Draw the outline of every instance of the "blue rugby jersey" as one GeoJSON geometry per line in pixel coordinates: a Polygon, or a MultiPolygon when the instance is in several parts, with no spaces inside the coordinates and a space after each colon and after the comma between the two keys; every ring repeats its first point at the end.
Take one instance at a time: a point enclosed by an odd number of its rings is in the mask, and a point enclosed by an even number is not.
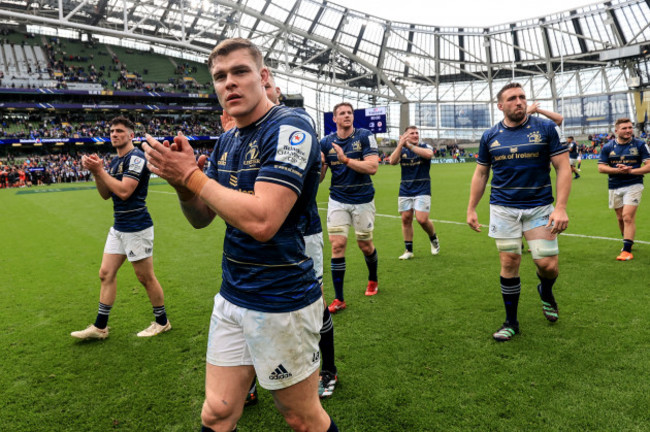
{"type": "Polygon", "coordinates": [[[568,151],[566,143],[561,143],[559,129],[552,121],[529,116],[523,124],[511,129],[500,122],[485,132],[481,138],[477,163],[486,166],[491,166],[492,173],[490,204],[525,209],[551,204],[553,200],[550,172],[550,158],[568,151]]]}
{"type": "MultiPolygon", "coordinates": [[[[650,160],[650,154],[647,146],[641,139],[633,138],[628,144],[618,144],[615,139],[610,141],[603,146],[599,159],[599,164],[605,164],[614,167],[618,164],[622,164],[636,168],[641,167],[643,162],[650,160]]],[[[615,189],[636,184],[643,184],[643,175],[621,174],[608,174],[608,185],[609,189],[615,189]]]]}
{"type": "Polygon", "coordinates": [[[139,183],[129,198],[123,200],[113,193],[111,193],[114,209],[114,229],[121,232],[136,232],[151,227],[153,223],[146,206],[146,198],[148,193],[148,189],[150,174],[144,154],[141,149],[135,148],[131,151],[122,157],[115,157],[110,163],[108,172],[114,178],[121,181],[124,176],[137,180],[139,183]]]}
{"type": "Polygon", "coordinates": [[[259,181],[275,183],[291,189],[299,196],[297,201],[275,236],[267,242],[259,242],[244,232],[227,224],[223,250],[221,295],[233,304],[250,309],[267,312],[287,312],[300,309],[318,300],[322,294],[313,267],[313,261],[305,255],[304,241],[300,228],[300,218],[307,210],[308,205],[315,200],[320,173],[320,153],[314,130],[303,116],[296,115],[291,108],[275,106],[258,121],[241,129],[233,128],[219,137],[211,156],[207,175],[225,187],[253,195],[255,183],[259,181]]]}
{"type": "MultiPolygon", "coordinates": [[[[430,169],[432,160],[421,157],[411,150],[403,147],[400,160],[401,172],[401,179],[399,193],[399,197],[413,197],[423,195],[431,195],[430,169]]],[[[432,147],[424,143],[419,143],[418,147],[432,150],[432,147]]]]}
{"type": "Polygon", "coordinates": [[[345,139],[338,138],[337,134],[333,133],[322,139],[320,144],[321,150],[325,156],[325,162],[331,169],[330,197],[339,202],[347,204],[359,204],[371,202],[374,197],[374,188],[370,175],[358,173],[339,161],[335,151],[332,146],[334,142],[341,147],[348,158],[360,160],[367,156],[378,155],[378,149],[375,137],[368,129],[355,129],[352,135],[345,139]]]}
{"type": "Polygon", "coordinates": [[[569,157],[572,159],[577,159],[579,156],[578,147],[576,142],[574,141],[568,144],[569,153],[569,157]]]}

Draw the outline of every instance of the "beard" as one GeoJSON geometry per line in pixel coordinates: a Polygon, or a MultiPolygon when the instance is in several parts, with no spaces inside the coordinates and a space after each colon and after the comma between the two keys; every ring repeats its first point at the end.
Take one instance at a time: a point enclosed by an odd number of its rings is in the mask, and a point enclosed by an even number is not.
{"type": "Polygon", "coordinates": [[[506,116],[511,123],[517,124],[523,121],[526,116],[526,111],[524,110],[520,110],[522,111],[517,111],[510,113],[509,112],[506,116]]]}

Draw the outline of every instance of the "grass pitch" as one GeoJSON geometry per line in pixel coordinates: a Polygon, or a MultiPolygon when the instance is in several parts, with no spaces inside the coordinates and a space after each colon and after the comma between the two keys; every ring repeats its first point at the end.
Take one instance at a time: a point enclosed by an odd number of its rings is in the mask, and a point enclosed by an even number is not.
{"type": "MultiPolygon", "coordinates": [[[[334,316],[336,355],[340,381],[333,398],[322,403],[343,431],[646,431],[650,423],[649,382],[647,356],[649,296],[647,285],[650,232],[646,202],[639,207],[634,261],[618,262],[614,259],[622,245],[613,211],[607,208],[607,177],[597,173],[596,160],[582,163],[582,178],[574,182],[569,204],[570,229],[560,237],[560,275],[555,290],[561,318],[554,326],[544,319],[535,289],[537,282],[530,254],[524,254],[521,271],[522,291],[519,311],[522,334],[507,343],[495,343],[490,336],[504,320],[498,277],[499,263],[496,248],[485,232],[475,233],[464,224],[473,164],[432,165],[432,214],[441,244],[440,256],[431,256],[425,232],[415,225],[414,259],[404,262],[397,259],[404,249],[397,209],[399,167],[381,166],[375,178],[377,213],[375,239],[379,256],[379,296],[364,297],[367,274],[362,255],[354,243],[348,245],[345,290],[348,309],[334,316]]],[[[148,203],[155,225],[155,270],[166,294],[166,307],[174,330],[159,337],[144,340],[134,336],[153,320],[150,303],[127,262],[118,275],[118,297],[110,317],[111,336],[104,341],[76,343],[68,334],[95,321],[99,288],[98,271],[107,231],[112,222],[112,203],[101,200],[91,183],[17,190],[0,190],[0,345],[2,349],[0,383],[0,431],[197,431],[203,395],[206,338],[213,297],[219,289],[223,223],[217,220],[207,230],[193,230],[183,217],[172,189],[161,180],[152,180],[148,203]]],[[[288,430],[266,390],[260,392],[260,404],[246,409],[237,429],[243,432],[288,430]]],[[[325,243],[325,280],[327,301],[333,298],[329,268],[329,242],[325,243]]],[[[330,179],[324,181],[318,200],[324,218],[330,179]]],[[[488,189],[478,210],[481,223],[488,224],[488,189]]]]}

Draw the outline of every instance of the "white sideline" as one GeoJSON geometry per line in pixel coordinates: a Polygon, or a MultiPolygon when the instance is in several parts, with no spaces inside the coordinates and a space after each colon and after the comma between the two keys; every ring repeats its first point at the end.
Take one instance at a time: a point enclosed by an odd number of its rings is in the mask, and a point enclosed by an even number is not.
{"type": "MultiPolygon", "coordinates": [[[[615,241],[620,242],[623,241],[619,238],[614,238],[599,236],[594,236],[579,234],[565,233],[561,233],[562,236],[574,237],[591,239],[598,240],[615,241]]],[[[466,222],[448,221],[444,220],[430,219],[436,223],[450,224],[461,225],[466,225],[466,222]]],[[[391,215],[381,214],[377,213],[376,216],[380,217],[398,219],[402,218],[398,215],[391,215]]],[[[176,195],[176,192],[159,191],[151,190],[148,192],[168,194],[176,195]]],[[[636,240],[633,242],[636,244],[650,244],[650,241],[636,240]]],[[[326,212],[328,208],[319,207],[319,211],[326,212]]],[[[323,205],[327,204],[326,202],[322,202],[318,205],[323,205]]],[[[488,227],[484,225],[481,225],[481,227],[488,227]]]]}

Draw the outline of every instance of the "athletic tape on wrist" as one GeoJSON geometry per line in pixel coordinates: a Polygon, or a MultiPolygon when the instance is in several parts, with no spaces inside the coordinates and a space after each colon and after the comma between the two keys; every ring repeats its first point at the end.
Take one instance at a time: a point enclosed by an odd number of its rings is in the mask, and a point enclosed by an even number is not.
{"type": "Polygon", "coordinates": [[[205,185],[210,179],[199,169],[195,169],[189,177],[186,183],[186,188],[193,192],[195,195],[199,195],[205,185]]]}

